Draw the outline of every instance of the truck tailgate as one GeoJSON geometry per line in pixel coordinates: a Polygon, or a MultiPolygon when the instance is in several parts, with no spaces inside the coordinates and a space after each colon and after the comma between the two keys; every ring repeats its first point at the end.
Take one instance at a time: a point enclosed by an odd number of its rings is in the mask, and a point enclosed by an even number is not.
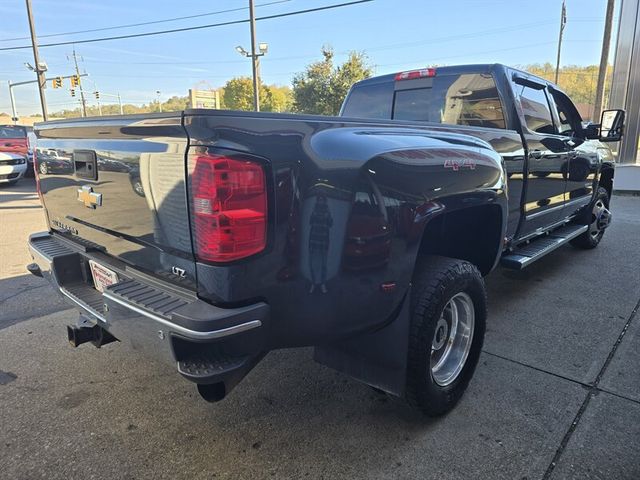
{"type": "Polygon", "coordinates": [[[47,123],[36,127],[37,137],[36,159],[41,193],[52,230],[105,253],[111,259],[186,286],[194,285],[195,266],[192,253],[185,185],[185,157],[187,146],[187,137],[178,112],[173,114],[82,119],[47,123]]]}

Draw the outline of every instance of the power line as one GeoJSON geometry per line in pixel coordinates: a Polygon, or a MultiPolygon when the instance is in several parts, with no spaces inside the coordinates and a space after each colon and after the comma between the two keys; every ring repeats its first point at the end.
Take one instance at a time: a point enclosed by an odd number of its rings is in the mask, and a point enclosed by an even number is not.
{"type": "MultiPolygon", "coordinates": [[[[40,48],[47,47],[99,42],[150,36],[204,29],[245,23],[249,23],[249,19],[239,20],[189,27],[159,31],[142,33],[90,39],[71,41],[43,44],[38,45],[40,48]]],[[[375,0],[355,0],[349,2],[289,12],[267,16],[257,17],[256,21],[273,19],[310,13],[370,2],[375,0]]],[[[25,46],[9,47],[0,48],[0,51],[6,51],[26,49],[32,48],[29,44],[25,46]]]]}
{"type": "MultiPolygon", "coordinates": [[[[246,7],[240,7],[242,8],[237,8],[186,16],[178,17],[174,17],[167,19],[137,23],[120,25],[76,31],[56,33],[44,35],[40,35],[39,38],[43,38],[79,34],[118,29],[136,27],[170,22],[222,14],[245,10],[248,8],[246,7]]],[[[278,0],[267,3],[256,5],[256,8],[289,2],[290,0],[278,0]]],[[[31,37],[15,37],[11,38],[0,39],[1,42],[29,39],[31,37]]]]}
{"type": "MultiPolygon", "coordinates": [[[[460,39],[473,38],[493,34],[497,34],[512,31],[516,31],[536,27],[543,25],[555,24],[555,22],[537,22],[535,23],[513,25],[509,27],[503,27],[455,35],[433,38],[423,41],[411,42],[374,46],[366,49],[367,52],[411,46],[417,46],[425,44],[440,43],[460,39]]],[[[112,60],[100,60],[96,63],[128,65],[192,65],[215,64],[225,64],[246,63],[242,60],[212,61],[205,60],[183,61],[131,62],[112,60]]],[[[270,57],[269,62],[284,60],[305,59],[317,54],[317,52],[305,55],[301,55],[281,57],[270,57]]],[[[351,51],[336,51],[335,55],[345,54],[349,54],[351,51]]],[[[85,59],[92,59],[85,56],[85,59]]]]}

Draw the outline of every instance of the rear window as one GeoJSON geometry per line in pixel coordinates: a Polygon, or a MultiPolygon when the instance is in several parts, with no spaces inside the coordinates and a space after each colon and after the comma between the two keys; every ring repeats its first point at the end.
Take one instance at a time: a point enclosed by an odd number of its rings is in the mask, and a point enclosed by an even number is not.
{"type": "Polygon", "coordinates": [[[389,82],[358,86],[353,88],[346,101],[341,116],[352,117],[386,119],[391,119],[391,113],[393,93],[393,84],[389,82]]]}
{"type": "Polygon", "coordinates": [[[21,126],[0,126],[0,138],[26,138],[26,129],[21,126]]]}
{"type": "Polygon", "coordinates": [[[393,118],[402,120],[423,121],[450,124],[502,129],[506,128],[502,106],[493,77],[487,74],[462,74],[460,75],[438,75],[424,82],[425,86],[418,88],[400,89],[395,92],[393,107],[393,118]]]}

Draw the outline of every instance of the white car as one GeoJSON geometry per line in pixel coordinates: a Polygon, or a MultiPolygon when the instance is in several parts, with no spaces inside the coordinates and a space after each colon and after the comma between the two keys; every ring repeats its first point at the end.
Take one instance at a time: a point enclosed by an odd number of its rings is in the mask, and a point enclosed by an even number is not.
{"type": "Polygon", "coordinates": [[[27,161],[24,156],[12,153],[0,152],[0,184],[4,183],[13,184],[25,176],[27,169],[27,161]]]}

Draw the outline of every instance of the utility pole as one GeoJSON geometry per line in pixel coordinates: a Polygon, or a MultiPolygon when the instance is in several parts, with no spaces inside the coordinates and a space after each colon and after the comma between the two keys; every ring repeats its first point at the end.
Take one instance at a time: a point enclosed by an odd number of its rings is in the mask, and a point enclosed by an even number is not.
{"type": "Polygon", "coordinates": [[[606,80],[611,35],[613,20],[614,8],[615,0],[608,0],[607,6],[602,48],[599,71],[596,90],[596,95],[592,120],[594,123],[598,123],[603,109],[605,84],[606,80]]]}
{"type": "Polygon", "coordinates": [[[562,41],[563,37],[563,33],[566,23],[567,18],[566,15],[566,9],[565,0],[563,0],[562,4],[561,15],[560,29],[559,34],[557,54],[557,58],[555,74],[555,83],[558,84],[559,70],[560,66],[561,48],[562,41]]]}
{"type": "MultiPolygon", "coordinates": [[[[82,82],[80,82],[79,85],[81,100],[82,107],[83,117],[87,117],[86,102],[84,91],[82,86],[82,82]]],[[[75,47],[74,47],[72,55],[74,60],[76,74],[79,79],[80,75],[80,74],[75,47]]]]}
{"type": "Polygon", "coordinates": [[[119,106],[120,111],[120,115],[122,115],[124,114],[123,109],[123,107],[120,94],[119,92],[117,95],[119,106]]]}
{"type": "Polygon", "coordinates": [[[249,0],[251,40],[251,50],[252,66],[253,88],[254,100],[253,98],[254,109],[256,112],[260,112],[259,89],[259,59],[256,53],[257,44],[256,43],[255,20],[254,5],[254,0],[249,0]]]}
{"type": "Polygon", "coordinates": [[[15,126],[16,123],[17,125],[18,117],[13,90],[11,81],[8,81],[9,91],[12,110],[12,120],[15,126]]]}
{"type": "Polygon", "coordinates": [[[35,70],[37,75],[39,92],[43,117],[44,122],[48,120],[48,114],[44,89],[46,88],[46,82],[45,75],[46,67],[43,69],[40,61],[36,34],[32,10],[31,0],[25,0],[30,30],[35,66],[35,70]]]}

